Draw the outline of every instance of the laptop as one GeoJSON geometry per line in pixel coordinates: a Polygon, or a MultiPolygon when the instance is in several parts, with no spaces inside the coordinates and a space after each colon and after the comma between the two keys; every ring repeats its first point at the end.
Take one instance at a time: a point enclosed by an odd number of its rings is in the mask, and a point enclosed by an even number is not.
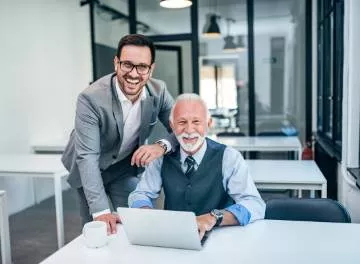
{"type": "Polygon", "coordinates": [[[118,207],[117,211],[120,217],[125,232],[128,239],[131,244],[146,246],[152,246],[185,249],[196,250],[200,250],[208,237],[209,233],[205,234],[205,235],[201,242],[197,226],[196,217],[193,212],[174,211],[166,210],[146,209],[132,208],[118,207]]]}

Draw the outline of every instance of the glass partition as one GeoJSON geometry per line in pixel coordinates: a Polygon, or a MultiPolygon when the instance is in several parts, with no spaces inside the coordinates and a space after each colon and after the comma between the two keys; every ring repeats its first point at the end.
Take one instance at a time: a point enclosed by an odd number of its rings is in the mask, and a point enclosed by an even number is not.
{"type": "Polygon", "coordinates": [[[137,28],[137,32],[142,34],[149,35],[173,35],[178,34],[191,33],[191,29],[190,8],[174,9],[164,8],[159,5],[159,1],[140,0],[136,0],[136,13],[137,21],[144,23],[147,27],[139,26],[137,28]]]}
{"type": "Polygon", "coordinates": [[[199,9],[198,12],[199,51],[200,55],[199,59],[200,75],[200,94],[207,102],[213,118],[213,124],[212,133],[231,132],[242,132],[248,135],[248,73],[247,28],[246,1],[218,1],[198,0],[199,9]],[[211,28],[217,28],[221,34],[204,34],[209,32],[211,28]]]}
{"type": "Polygon", "coordinates": [[[256,134],[262,134],[278,132],[281,135],[294,135],[299,134],[303,140],[305,136],[305,58],[305,1],[294,1],[290,0],[268,1],[254,0],[254,33],[255,97],[255,116],[256,134]]]}
{"type": "Polygon", "coordinates": [[[128,6],[127,1],[111,0],[103,0],[100,2],[94,2],[94,35],[95,41],[94,45],[95,65],[95,74],[94,78],[95,80],[109,73],[113,72],[114,68],[113,64],[113,60],[116,53],[117,45],[121,37],[129,33],[128,10],[128,6]]]}

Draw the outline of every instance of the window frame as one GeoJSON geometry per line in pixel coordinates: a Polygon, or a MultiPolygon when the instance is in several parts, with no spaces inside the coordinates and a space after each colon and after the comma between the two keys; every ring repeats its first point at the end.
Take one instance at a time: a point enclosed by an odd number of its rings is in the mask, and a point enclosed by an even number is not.
{"type": "Polygon", "coordinates": [[[318,54],[317,99],[318,103],[317,116],[317,137],[320,144],[325,145],[330,152],[339,160],[341,159],[342,137],[342,108],[343,86],[343,66],[344,54],[343,50],[344,46],[343,42],[344,30],[344,0],[318,0],[318,8],[317,12],[318,16],[317,27],[318,49],[318,54]]]}

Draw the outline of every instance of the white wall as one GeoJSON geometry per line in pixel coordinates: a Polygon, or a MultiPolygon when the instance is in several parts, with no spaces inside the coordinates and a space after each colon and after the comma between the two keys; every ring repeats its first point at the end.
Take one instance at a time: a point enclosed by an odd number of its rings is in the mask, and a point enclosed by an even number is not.
{"type": "MultiPolygon", "coordinates": [[[[0,122],[1,126],[0,149],[0,154],[15,153],[29,153],[33,142],[62,137],[72,129],[75,110],[75,103],[78,93],[87,86],[92,79],[89,20],[89,14],[88,7],[80,7],[79,1],[57,0],[34,0],[27,2],[20,0],[6,0],[1,3],[0,14],[0,30],[2,37],[0,44],[0,78],[1,82],[0,111],[0,122]]],[[[4,189],[8,192],[9,212],[13,213],[33,204],[31,188],[32,180],[6,178],[0,180],[0,189],[4,189]]],[[[36,188],[40,192],[39,197],[48,196],[52,191],[52,186],[49,181],[36,188]]]]}

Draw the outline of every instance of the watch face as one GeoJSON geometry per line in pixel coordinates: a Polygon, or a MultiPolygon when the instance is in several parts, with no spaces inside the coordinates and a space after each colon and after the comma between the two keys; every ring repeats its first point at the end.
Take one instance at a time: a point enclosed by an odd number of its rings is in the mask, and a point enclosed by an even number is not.
{"type": "Polygon", "coordinates": [[[217,209],[216,209],[212,210],[213,217],[214,216],[217,218],[223,217],[223,212],[217,209]]]}

